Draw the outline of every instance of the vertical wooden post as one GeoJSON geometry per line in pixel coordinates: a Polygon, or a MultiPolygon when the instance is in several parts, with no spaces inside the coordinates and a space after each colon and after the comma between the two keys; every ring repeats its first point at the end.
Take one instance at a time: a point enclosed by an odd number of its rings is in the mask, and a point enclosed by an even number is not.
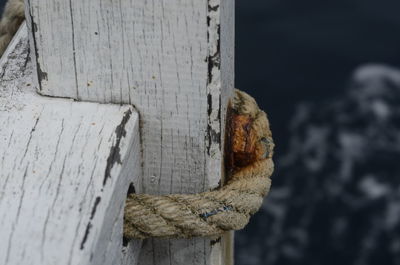
{"type": "MultiPolygon", "coordinates": [[[[220,184],[223,177],[223,159],[224,129],[226,108],[234,86],[234,0],[126,0],[112,1],[94,0],[76,1],[26,0],[27,19],[29,23],[31,48],[33,52],[39,93],[44,95],[105,103],[132,103],[140,114],[143,168],[142,187],[135,187],[139,191],[153,194],[194,193],[215,188],[220,184]]],[[[151,239],[144,242],[140,264],[229,264],[222,248],[230,249],[231,243],[223,239],[216,240],[197,238],[188,240],[161,240],[151,239]]]]}

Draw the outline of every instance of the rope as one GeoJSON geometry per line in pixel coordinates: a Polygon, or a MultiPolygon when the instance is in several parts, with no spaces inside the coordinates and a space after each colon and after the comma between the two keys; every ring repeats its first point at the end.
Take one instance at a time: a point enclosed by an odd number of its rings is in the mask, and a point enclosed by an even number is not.
{"type": "Polygon", "coordinates": [[[1,57],[14,35],[17,31],[20,25],[24,19],[24,0],[9,0],[6,5],[2,17],[0,21],[0,57],[1,57]]]}
{"type": "MultiPolygon", "coordinates": [[[[143,194],[130,194],[126,202],[124,220],[124,236],[129,239],[134,238],[164,237],[185,238],[199,236],[215,236],[223,234],[225,231],[242,229],[249,221],[250,216],[258,211],[262,203],[263,197],[268,193],[271,183],[270,177],[273,171],[272,155],[274,146],[266,114],[259,109],[254,99],[245,93],[237,90],[233,101],[229,109],[227,117],[227,138],[225,152],[225,160],[228,182],[218,190],[189,195],[181,194],[158,196],[143,194]]],[[[8,0],[0,24],[0,56],[2,55],[24,18],[24,0],[8,0]]]]}
{"type": "Polygon", "coordinates": [[[229,180],[225,185],[217,190],[195,194],[177,194],[162,196],[143,194],[130,194],[126,202],[124,220],[124,235],[127,239],[138,238],[142,239],[152,237],[186,238],[200,236],[218,236],[229,230],[238,230],[243,228],[249,221],[250,216],[257,212],[261,205],[264,197],[269,191],[271,183],[270,177],[273,171],[272,155],[274,146],[266,114],[259,109],[254,99],[244,92],[236,90],[234,99],[227,116],[228,121],[225,163],[229,180]]]}

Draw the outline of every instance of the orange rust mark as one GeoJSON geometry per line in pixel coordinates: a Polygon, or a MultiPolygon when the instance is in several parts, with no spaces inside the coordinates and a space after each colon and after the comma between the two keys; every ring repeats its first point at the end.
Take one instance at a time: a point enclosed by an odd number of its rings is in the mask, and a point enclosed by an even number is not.
{"type": "Polygon", "coordinates": [[[227,116],[226,136],[225,151],[225,165],[228,175],[231,174],[239,169],[249,165],[255,162],[258,158],[257,146],[258,140],[255,132],[252,126],[254,121],[249,115],[243,115],[239,114],[233,109],[229,106],[227,116]]]}

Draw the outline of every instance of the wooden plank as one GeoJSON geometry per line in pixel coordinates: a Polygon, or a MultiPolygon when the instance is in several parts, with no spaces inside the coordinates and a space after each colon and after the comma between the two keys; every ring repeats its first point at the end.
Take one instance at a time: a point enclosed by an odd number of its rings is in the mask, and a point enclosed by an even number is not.
{"type": "MultiPolygon", "coordinates": [[[[234,32],[234,0],[166,0],[154,1],[138,0],[102,1],[98,0],[76,1],[28,0],[27,15],[30,26],[31,46],[36,59],[39,94],[99,102],[132,103],[140,113],[143,165],[143,192],[154,194],[181,193],[194,193],[215,188],[220,184],[223,177],[222,152],[223,152],[225,115],[227,104],[233,90],[234,32]]],[[[144,243],[140,264],[227,264],[221,240],[197,239],[190,240],[149,240],[144,243]]],[[[232,243],[224,242],[229,251],[232,243]]]]}
{"type": "Polygon", "coordinates": [[[138,115],[132,106],[76,102],[72,100],[44,97],[37,94],[32,81],[34,68],[29,56],[27,29],[24,24],[0,62],[0,148],[0,248],[0,264],[30,264],[34,265],[73,264],[137,264],[139,240],[124,248],[122,238],[124,204],[130,182],[138,187],[141,175],[138,121],[138,115]]]}

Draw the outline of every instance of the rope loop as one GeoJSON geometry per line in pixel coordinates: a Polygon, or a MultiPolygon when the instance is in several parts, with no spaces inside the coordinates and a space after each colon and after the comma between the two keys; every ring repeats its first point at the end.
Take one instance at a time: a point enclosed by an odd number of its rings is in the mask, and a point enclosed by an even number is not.
{"type": "Polygon", "coordinates": [[[137,238],[142,239],[151,237],[164,238],[185,238],[201,236],[218,236],[229,230],[238,230],[246,226],[250,218],[261,206],[264,196],[268,193],[271,183],[270,177],[273,171],[274,165],[272,159],[274,145],[267,116],[257,105],[254,99],[246,93],[236,90],[235,96],[228,109],[226,133],[227,137],[225,145],[225,163],[228,180],[226,185],[216,190],[194,194],[176,194],[161,196],[142,194],[130,194],[126,202],[124,220],[124,236],[128,239],[137,238]]]}

